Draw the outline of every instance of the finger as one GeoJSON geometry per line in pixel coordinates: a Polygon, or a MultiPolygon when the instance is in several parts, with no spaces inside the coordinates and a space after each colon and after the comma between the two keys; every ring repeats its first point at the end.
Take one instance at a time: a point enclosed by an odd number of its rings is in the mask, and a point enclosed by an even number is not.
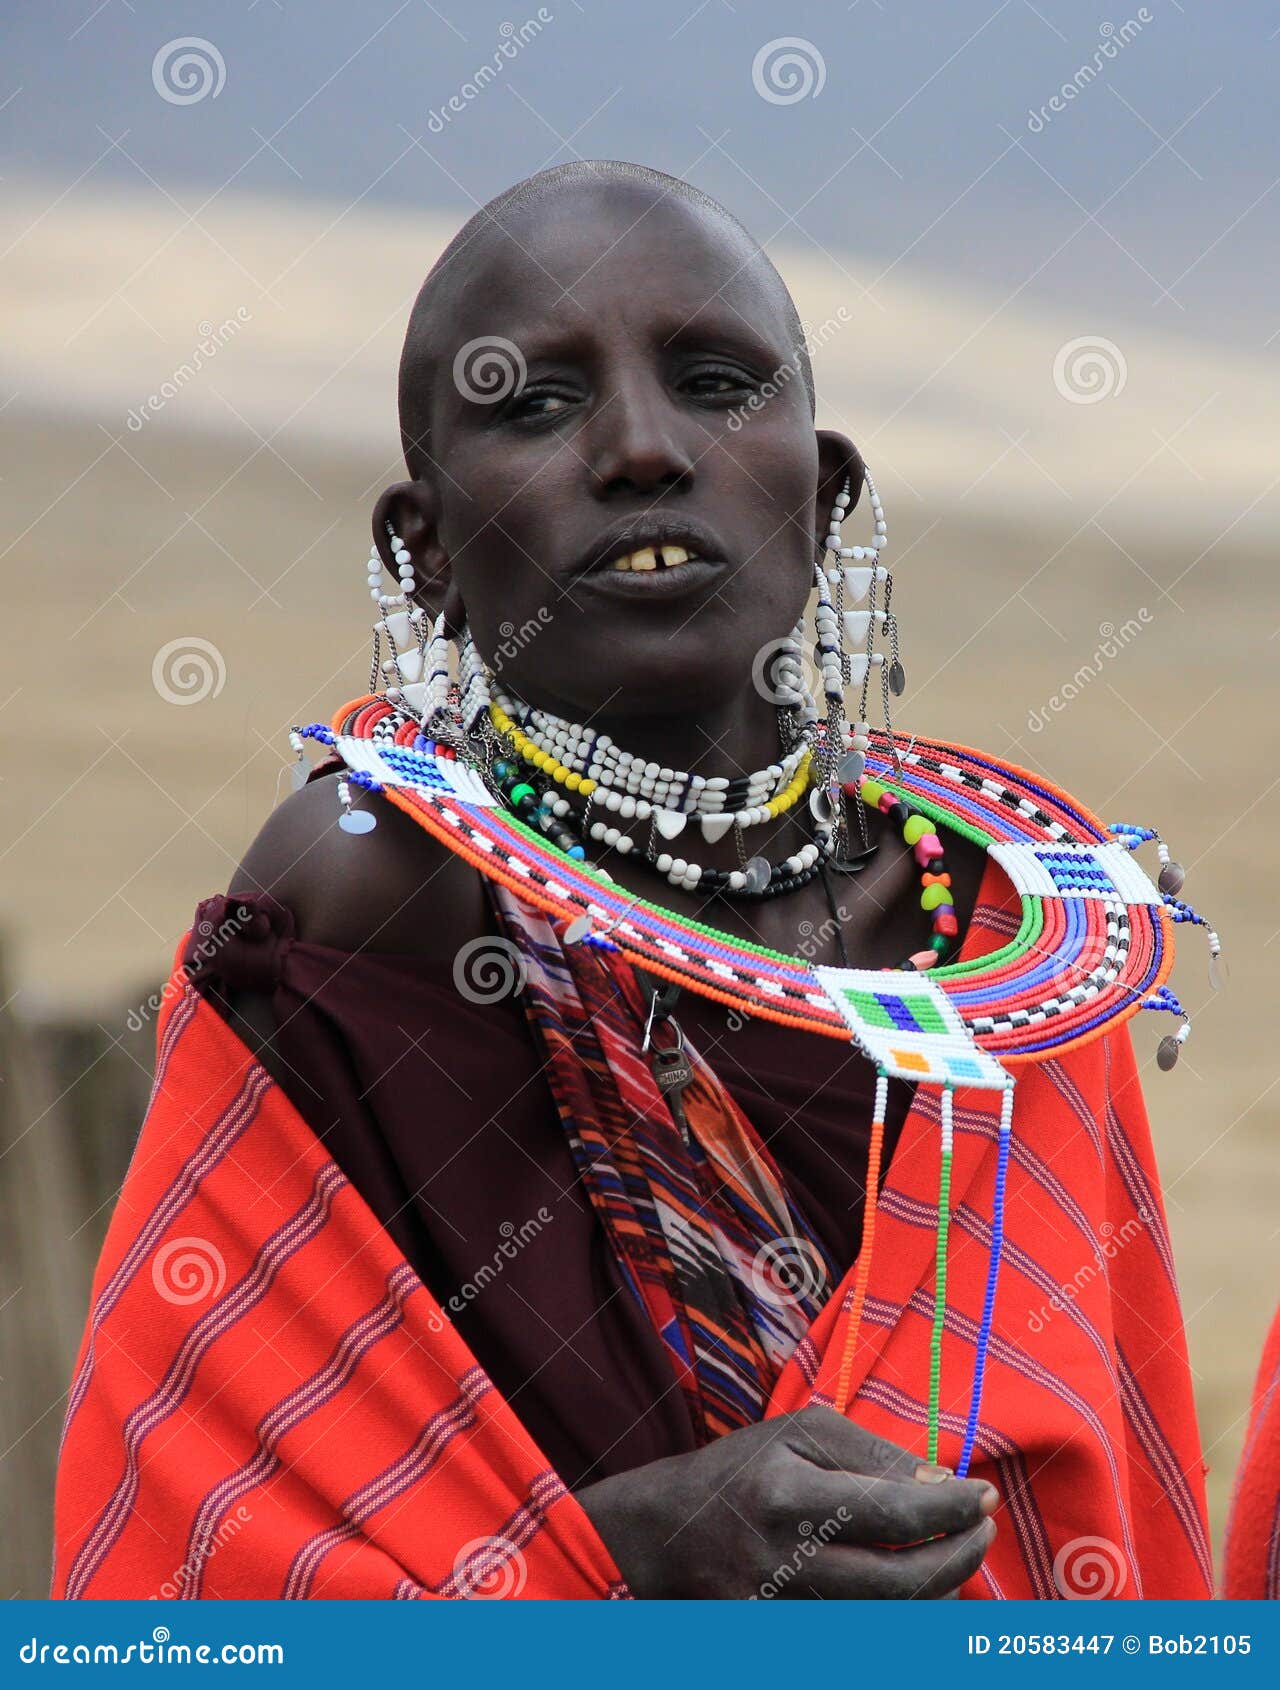
{"type": "Polygon", "coordinates": [[[885,1439],[881,1438],[831,1409],[811,1406],[788,1417],[786,1436],[791,1448],[816,1466],[835,1471],[911,1479],[921,1464],[919,1457],[885,1439]]]}
{"type": "Polygon", "coordinates": [[[847,1599],[931,1600],[945,1598],[976,1573],[995,1534],[994,1522],[985,1518],[981,1524],[962,1534],[946,1537],[912,1548],[881,1550],[833,1543],[818,1550],[792,1583],[778,1589],[778,1595],[847,1599]]]}
{"type": "Polygon", "coordinates": [[[806,1474],[794,1493],[801,1515],[823,1542],[905,1546],[940,1535],[954,1535],[979,1525],[998,1506],[998,1492],[984,1481],[949,1478],[937,1484],[814,1470],[806,1474]]]}

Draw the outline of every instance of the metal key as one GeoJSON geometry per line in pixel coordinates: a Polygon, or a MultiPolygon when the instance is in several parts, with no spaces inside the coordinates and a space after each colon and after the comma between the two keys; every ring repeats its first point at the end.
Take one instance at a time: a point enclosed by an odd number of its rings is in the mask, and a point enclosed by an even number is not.
{"type": "Polygon", "coordinates": [[[684,1049],[683,1036],[676,1022],[670,1021],[677,1035],[676,1046],[665,1048],[652,1047],[649,1053],[650,1064],[656,1082],[686,1143],[691,1143],[690,1133],[682,1102],[682,1092],[692,1082],[693,1072],[690,1060],[684,1049]]]}

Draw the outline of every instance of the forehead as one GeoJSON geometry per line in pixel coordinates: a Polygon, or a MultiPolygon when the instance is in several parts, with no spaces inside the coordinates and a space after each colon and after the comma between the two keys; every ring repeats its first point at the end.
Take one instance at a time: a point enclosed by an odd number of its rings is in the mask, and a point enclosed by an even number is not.
{"type": "Polygon", "coordinates": [[[440,352],[482,334],[504,334],[522,345],[558,335],[601,337],[613,333],[675,334],[695,324],[720,325],[756,335],[764,346],[786,350],[789,332],[783,291],[775,274],[742,231],[702,205],[637,184],[612,182],[578,185],[504,209],[500,222],[485,226],[459,256],[448,290],[448,310],[436,315],[434,339],[440,352]]]}

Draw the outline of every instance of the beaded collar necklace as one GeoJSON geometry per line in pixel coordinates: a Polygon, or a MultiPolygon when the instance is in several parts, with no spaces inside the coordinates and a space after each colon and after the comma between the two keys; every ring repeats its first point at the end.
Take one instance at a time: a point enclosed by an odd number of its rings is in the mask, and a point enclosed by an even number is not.
{"type": "MultiPolygon", "coordinates": [[[[347,768],[346,782],[387,798],[484,875],[564,924],[563,939],[618,953],[636,967],[745,1013],[853,1042],[878,1068],[867,1184],[878,1189],[889,1076],[940,1087],[940,1156],[933,1365],[930,1370],[927,1433],[929,1458],[937,1458],[940,1419],[940,1337],[945,1323],[947,1241],[954,1090],[960,1086],[1001,1094],[986,1297],[978,1337],[958,1473],[967,1473],[977,1431],[1003,1241],[1004,1188],[1011,1144],[1013,1091],[1018,1068],[1082,1047],[1146,1008],[1176,1014],[1181,1026],[1159,1044],[1160,1067],[1171,1067],[1191,1027],[1186,1012],[1166,983],[1174,961],[1174,928],[1190,922],[1208,931],[1211,984],[1221,983],[1218,935],[1179,895],[1183,876],[1154,830],[1120,822],[1107,827],[1060,789],[1026,771],[957,744],[915,737],[904,752],[886,734],[869,734],[864,775],[889,815],[897,805],[981,846],[1001,868],[1019,897],[1022,916],[1015,936],[988,956],[922,970],[825,967],[742,940],[631,894],[583,860],[577,860],[510,812],[478,771],[424,735],[417,718],[376,693],[347,704],[331,722],[294,730],[295,751],[309,737],[333,749],[347,768]],[[1159,885],[1148,877],[1133,853],[1154,840],[1160,861],[1159,885]]],[[[877,1204],[868,1203],[862,1249],[844,1297],[836,1410],[846,1411],[874,1250],[877,1204]]]]}
{"type": "Polygon", "coordinates": [[[554,917],[573,923],[587,917],[591,939],[648,971],[744,1012],[856,1042],[905,1078],[974,1083],[978,1074],[1002,1087],[1006,1068],[1072,1050],[1147,1007],[1180,1016],[1179,1044],[1187,1035],[1190,1020],[1165,984],[1173,963],[1173,929],[1186,922],[1205,927],[1214,959],[1221,946],[1203,918],[1174,894],[1179,882],[1166,872],[1167,854],[1155,831],[1119,822],[1109,829],[1062,791],[1028,772],[959,745],[917,737],[894,771],[886,737],[873,732],[866,767],[877,791],[899,799],[935,825],[976,842],[999,864],[1021,899],[1021,923],[1013,940],[989,956],[911,976],[908,971],[827,969],[727,934],[625,891],[586,862],[572,858],[507,810],[475,769],[425,739],[416,720],[375,694],[346,705],[331,722],[298,730],[339,753],[353,785],[384,793],[450,848],[554,917]],[[902,1068],[845,1001],[838,977],[846,975],[926,993],[977,1068],[947,1069],[962,1051],[944,1047],[902,1068]],[[1164,892],[1149,878],[1132,853],[1152,839],[1160,844],[1164,892]]]}

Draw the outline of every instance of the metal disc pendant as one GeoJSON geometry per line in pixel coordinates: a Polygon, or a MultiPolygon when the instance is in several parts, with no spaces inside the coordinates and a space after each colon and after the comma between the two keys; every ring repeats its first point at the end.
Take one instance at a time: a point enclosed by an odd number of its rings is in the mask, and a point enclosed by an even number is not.
{"type": "Polygon", "coordinates": [[[853,875],[862,872],[879,850],[879,843],[873,843],[866,849],[851,856],[830,858],[827,866],[834,872],[847,875],[853,875]]]}
{"type": "Polygon", "coordinates": [[[290,764],[290,778],[291,786],[294,791],[301,790],[307,783],[310,771],[309,765],[300,758],[290,764]]]}
{"type": "Polygon", "coordinates": [[[890,692],[895,696],[901,696],[905,692],[906,684],[905,671],[900,661],[895,658],[890,665],[887,680],[890,692]]]}
{"type": "Polygon", "coordinates": [[[837,778],[844,785],[851,785],[859,781],[865,772],[866,760],[864,753],[860,751],[849,751],[840,759],[836,769],[837,778]]]}
{"type": "Polygon", "coordinates": [[[817,787],[810,793],[809,806],[814,820],[820,824],[829,826],[834,818],[834,808],[829,791],[824,787],[817,787]]]}
{"type": "Polygon", "coordinates": [[[374,829],[377,824],[376,818],[370,811],[353,809],[344,812],[339,818],[339,825],[342,830],[351,834],[366,834],[374,829]]]}
{"type": "Polygon", "coordinates": [[[1158,1067],[1164,1071],[1171,1070],[1177,1063],[1180,1047],[1177,1038],[1172,1035],[1167,1035],[1159,1041],[1156,1056],[1158,1067]]]}
{"type": "Polygon", "coordinates": [[[1163,893],[1174,896],[1180,892],[1185,882],[1185,871],[1181,865],[1175,861],[1171,860],[1161,867],[1157,882],[1159,890],[1163,893]]]}
{"type": "Polygon", "coordinates": [[[759,895],[768,889],[771,878],[771,868],[768,860],[760,856],[754,856],[748,860],[743,869],[745,880],[744,890],[753,895],[759,895]]]}
{"type": "Polygon", "coordinates": [[[1209,983],[1215,991],[1223,989],[1229,977],[1229,972],[1224,958],[1218,953],[1211,953],[1208,968],[1209,983]]]}
{"type": "Polygon", "coordinates": [[[592,917],[588,914],[583,914],[570,923],[564,932],[562,943],[566,945],[575,945],[584,941],[593,932],[593,924],[592,917]]]}

